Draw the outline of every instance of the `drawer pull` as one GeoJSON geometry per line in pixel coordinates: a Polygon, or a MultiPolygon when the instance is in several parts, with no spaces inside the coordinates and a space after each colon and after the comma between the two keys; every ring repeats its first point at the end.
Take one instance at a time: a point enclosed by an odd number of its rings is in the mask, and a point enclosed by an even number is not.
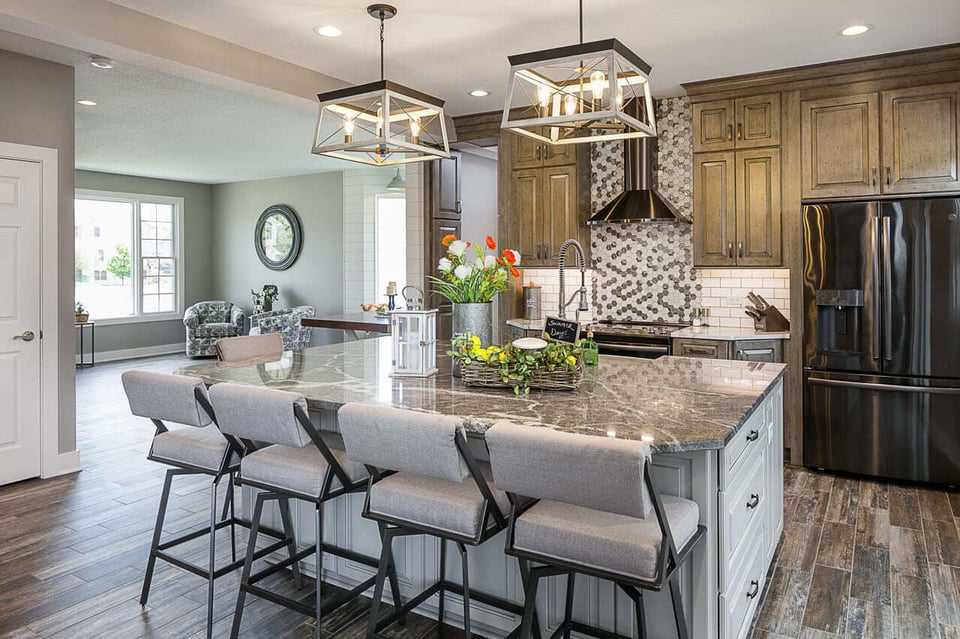
{"type": "Polygon", "coordinates": [[[746,596],[751,599],[755,598],[759,593],[759,582],[756,580],[751,580],[751,590],[746,593],[746,596]]]}
{"type": "Polygon", "coordinates": [[[757,507],[760,501],[760,496],[757,494],[751,494],[751,498],[746,505],[748,509],[752,509],[757,507]]]}
{"type": "Polygon", "coordinates": [[[759,437],[759,432],[756,430],[751,430],[747,437],[746,436],[746,440],[752,442],[752,441],[756,441],[759,437]]]}

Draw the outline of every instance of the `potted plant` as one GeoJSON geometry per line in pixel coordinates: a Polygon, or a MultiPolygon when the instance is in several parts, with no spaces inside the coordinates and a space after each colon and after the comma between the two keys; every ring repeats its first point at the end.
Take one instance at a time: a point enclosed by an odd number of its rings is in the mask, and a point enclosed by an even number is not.
{"type": "Polygon", "coordinates": [[[479,337],[483,345],[490,345],[492,341],[492,309],[491,300],[499,293],[507,289],[510,276],[519,277],[520,252],[510,249],[502,249],[498,255],[496,241],[488,235],[484,245],[461,241],[451,234],[444,237],[441,242],[447,249],[447,254],[439,260],[438,266],[442,277],[427,277],[435,286],[433,291],[452,302],[453,308],[452,326],[454,335],[470,334],[479,337]]]}
{"type": "Polygon", "coordinates": [[[277,285],[264,285],[262,291],[251,290],[251,294],[254,305],[254,314],[258,314],[264,312],[269,312],[273,310],[273,303],[280,297],[277,285]]]}
{"type": "Polygon", "coordinates": [[[75,308],[75,323],[83,323],[88,321],[89,317],[89,313],[85,306],[81,302],[77,301],[75,308]]]}

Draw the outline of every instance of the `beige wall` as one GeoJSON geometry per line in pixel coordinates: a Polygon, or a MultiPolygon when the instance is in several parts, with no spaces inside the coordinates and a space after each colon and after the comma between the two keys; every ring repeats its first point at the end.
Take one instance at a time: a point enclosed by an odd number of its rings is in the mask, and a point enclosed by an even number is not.
{"type": "Polygon", "coordinates": [[[45,282],[46,286],[58,286],[59,382],[59,453],[71,452],[76,449],[73,299],[74,238],[73,231],[74,154],[74,68],[4,51],[0,51],[0,141],[58,149],[59,194],[58,282],[45,282]]]}

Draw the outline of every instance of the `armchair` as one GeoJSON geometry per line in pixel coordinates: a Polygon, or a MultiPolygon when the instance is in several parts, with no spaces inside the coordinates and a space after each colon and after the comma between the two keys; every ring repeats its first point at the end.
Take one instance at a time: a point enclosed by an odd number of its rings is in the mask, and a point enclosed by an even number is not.
{"type": "Polygon", "coordinates": [[[216,343],[219,339],[244,335],[245,313],[238,305],[224,301],[201,301],[186,309],[183,320],[186,330],[186,355],[192,357],[216,355],[216,343]]]}
{"type": "Polygon", "coordinates": [[[250,334],[280,333],[283,343],[283,348],[288,351],[301,350],[309,346],[311,337],[311,328],[301,326],[301,319],[315,316],[315,309],[311,306],[299,306],[288,309],[281,309],[252,315],[250,334]]]}

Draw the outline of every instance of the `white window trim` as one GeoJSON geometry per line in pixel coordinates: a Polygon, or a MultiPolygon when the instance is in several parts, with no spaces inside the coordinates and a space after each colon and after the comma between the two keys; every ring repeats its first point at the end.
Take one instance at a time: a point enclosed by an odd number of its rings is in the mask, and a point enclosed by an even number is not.
{"type": "Polygon", "coordinates": [[[137,315],[127,317],[105,318],[98,318],[91,315],[91,319],[102,326],[182,320],[185,301],[184,284],[186,278],[183,266],[183,247],[184,201],[182,197],[85,189],[75,189],[74,198],[118,202],[134,202],[133,237],[131,251],[131,272],[137,315]],[[174,234],[176,285],[176,307],[174,312],[142,314],[142,288],[140,207],[140,201],[174,205],[174,234]]]}

